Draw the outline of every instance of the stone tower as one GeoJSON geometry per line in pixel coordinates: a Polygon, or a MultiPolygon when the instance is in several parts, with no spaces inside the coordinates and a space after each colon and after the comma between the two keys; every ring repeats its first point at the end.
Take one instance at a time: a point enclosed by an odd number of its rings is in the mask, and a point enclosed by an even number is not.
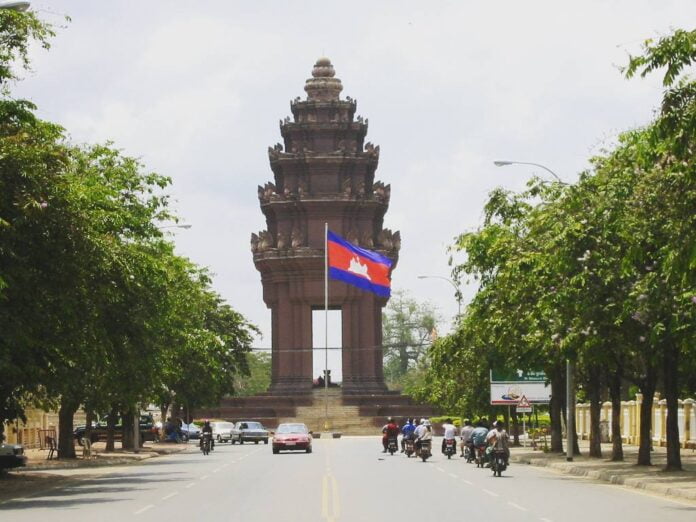
{"type": "MultiPolygon", "coordinates": [[[[261,275],[264,301],[272,313],[272,393],[309,393],[312,385],[312,310],[324,308],[324,225],[353,243],[384,254],[396,263],[400,246],[400,234],[383,228],[383,219],[389,204],[390,186],[374,180],[379,157],[379,147],[365,142],[368,120],[356,115],[356,101],[348,97],[341,99],[342,86],[329,59],[320,57],[305,85],[306,99],[297,98],[290,103],[292,115],[279,123],[283,141],[268,150],[274,181],[258,187],[258,197],[268,228],[250,237],[254,263],[261,275]]],[[[384,393],[382,338],[382,309],[388,300],[337,281],[329,281],[329,307],[342,310],[342,354],[343,392],[350,394],[384,393]]]]}

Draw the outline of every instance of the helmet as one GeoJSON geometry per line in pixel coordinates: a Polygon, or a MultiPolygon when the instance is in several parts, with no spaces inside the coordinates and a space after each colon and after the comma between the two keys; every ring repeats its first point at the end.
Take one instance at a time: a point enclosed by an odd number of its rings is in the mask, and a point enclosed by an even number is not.
{"type": "Polygon", "coordinates": [[[387,422],[389,423],[393,423],[393,416],[392,418],[391,416],[387,418],[387,422]]]}

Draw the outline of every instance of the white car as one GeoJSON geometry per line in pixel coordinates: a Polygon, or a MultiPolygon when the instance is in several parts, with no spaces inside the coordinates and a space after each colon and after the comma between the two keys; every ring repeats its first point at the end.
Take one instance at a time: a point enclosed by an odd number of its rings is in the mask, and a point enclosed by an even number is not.
{"type": "Polygon", "coordinates": [[[234,427],[234,423],[230,422],[220,421],[214,421],[216,422],[211,422],[213,438],[219,443],[227,441],[231,441],[231,431],[234,427]]]}

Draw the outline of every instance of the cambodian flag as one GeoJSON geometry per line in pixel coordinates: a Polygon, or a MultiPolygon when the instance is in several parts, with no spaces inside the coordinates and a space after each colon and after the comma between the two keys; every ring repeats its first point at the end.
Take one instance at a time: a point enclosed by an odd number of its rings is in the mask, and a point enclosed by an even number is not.
{"type": "Polygon", "coordinates": [[[390,297],[390,270],[393,262],[388,258],[376,252],[361,248],[351,243],[328,230],[327,238],[329,275],[333,278],[372,292],[383,297],[390,297]]]}

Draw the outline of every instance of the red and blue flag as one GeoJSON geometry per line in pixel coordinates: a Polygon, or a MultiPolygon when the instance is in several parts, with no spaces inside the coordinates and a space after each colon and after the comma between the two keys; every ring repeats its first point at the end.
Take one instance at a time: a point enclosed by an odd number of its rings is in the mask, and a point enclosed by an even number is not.
{"type": "Polygon", "coordinates": [[[390,272],[393,262],[388,258],[376,252],[365,249],[352,244],[329,230],[327,236],[328,257],[329,275],[334,279],[339,280],[384,297],[390,297],[390,272]]]}

